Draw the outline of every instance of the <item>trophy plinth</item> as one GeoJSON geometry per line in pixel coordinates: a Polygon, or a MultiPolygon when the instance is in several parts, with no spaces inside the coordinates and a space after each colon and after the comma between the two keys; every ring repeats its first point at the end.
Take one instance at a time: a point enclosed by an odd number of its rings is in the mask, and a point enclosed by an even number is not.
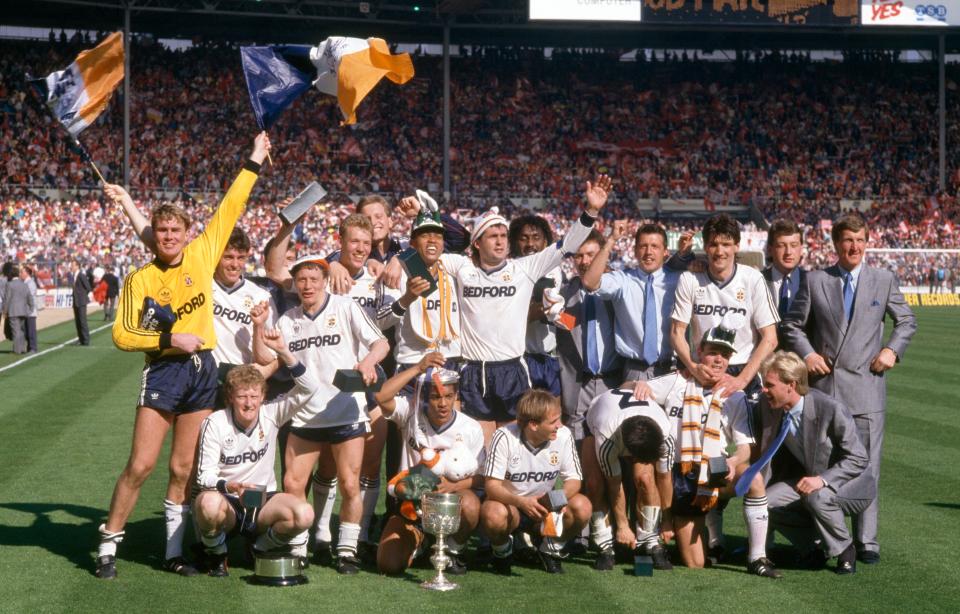
{"type": "Polygon", "coordinates": [[[426,493],[421,497],[422,523],[425,531],[436,536],[435,551],[430,560],[438,574],[432,579],[422,583],[421,587],[429,590],[444,591],[452,590],[459,587],[456,583],[451,582],[445,577],[444,572],[451,562],[445,551],[444,541],[446,536],[453,534],[459,529],[460,521],[461,497],[456,493],[426,493]]]}

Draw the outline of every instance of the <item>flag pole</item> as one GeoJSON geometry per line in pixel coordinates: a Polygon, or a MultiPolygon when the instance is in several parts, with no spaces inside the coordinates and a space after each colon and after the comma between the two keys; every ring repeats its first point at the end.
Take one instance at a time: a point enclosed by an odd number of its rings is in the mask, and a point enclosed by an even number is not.
{"type": "Polygon", "coordinates": [[[75,135],[70,134],[70,141],[76,149],[82,160],[90,164],[96,174],[102,183],[106,186],[107,182],[97,166],[89,154],[79,141],[75,135]]]}

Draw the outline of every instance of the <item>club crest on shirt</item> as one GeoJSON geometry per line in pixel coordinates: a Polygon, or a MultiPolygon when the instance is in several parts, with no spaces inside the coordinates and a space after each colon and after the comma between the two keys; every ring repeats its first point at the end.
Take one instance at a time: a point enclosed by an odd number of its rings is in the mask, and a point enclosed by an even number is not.
{"type": "Polygon", "coordinates": [[[745,289],[743,288],[738,288],[736,292],[736,297],[737,301],[743,302],[744,301],[746,296],[745,289]]]}
{"type": "Polygon", "coordinates": [[[243,300],[243,305],[244,309],[249,310],[253,307],[254,303],[253,299],[250,295],[246,295],[243,300]]]}
{"type": "Polygon", "coordinates": [[[189,287],[193,285],[193,283],[192,279],[189,275],[185,273],[183,277],[183,281],[186,286],[189,287]]]}
{"type": "Polygon", "coordinates": [[[168,288],[164,287],[159,290],[158,295],[159,301],[162,303],[170,303],[172,299],[172,291],[168,288]]]}
{"type": "Polygon", "coordinates": [[[229,450],[233,449],[236,443],[235,439],[231,436],[227,436],[224,441],[223,444],[224,449],[229,450]]]}
{"type": "Polygon", "coordinates": [[[371,281],[368,287],[368,291],[371,293],[375,293],[376,289],[376,281],[371,281]]]}
{"type": "Polygon", "coordinates": [[[262,426],[258,426],[258,438],[260,442],[264,442],[265,436],[262,426]]]}
{"type": "Polygon", "coordinates": [[[559,464],[559,456],[558,452],[554,451],[551,451],[549,458],[549,464],[555,466],[559,464]]]}
{"type": "Polygon", "coordinates": [[[509,282],[513,279],[509,272],[504,272],[501,276],[502,281],[505,282],[509,282]]]}
{"type": "Polygon", "coordinates": [[[337,320],[335,315],[331,315],[327,318],[326,323],[327,328],[332,328],[336,326],[337,320]]]}

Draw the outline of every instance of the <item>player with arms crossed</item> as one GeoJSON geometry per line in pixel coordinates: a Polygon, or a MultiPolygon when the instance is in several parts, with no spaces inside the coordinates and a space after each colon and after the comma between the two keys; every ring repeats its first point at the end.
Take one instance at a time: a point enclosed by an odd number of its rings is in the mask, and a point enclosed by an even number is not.
{"type": "MultiPolygon", "coordinates": [[[[429,448],[441,452],[461,445],[476,459],[478,468],[484,461],[484,446],[482,429],[476,421],[456,410],[459,377],[457,373],[444,369],[444,356],[437,351],[428,354],[418,363],[387,380],[375,397],[386,418],[398,425],[404,441],[401,470],[408,470],[418,462],[422,448],[429,448]],[[417,380],[417,392],[410,398],[401,395],[403,388],[417,380]]],[[[399,514],[393,514],[385,525],[378,552],[378,569],[384,574],[400,574],[409,566],[416,550],[423,544],[424,535],[422,527],[399,514]]],[[[461,517],[459,531],[445,540],[453,561],[447,572],[457,575],[465,573],[466,568],[459,554],[479,522],[480,500],[471,488],[476,480],[471,475],[455,483],[442,476],[437,488],[438,492],[459,494],[461,498],[461,517]]]]}
{"type": "Polygon", "coordinates": [[[120,314],[113,326],[113,341],[120,350],[146,352],[146,358],[130,456],[116,484],[106,524],[101,525],[96,575],[107,580],[116,576],[115,558],[117,546],[124,537],[124,526],[137,501],[141,486],[154,468],[167,432],[173,427],[170,474],[164,505],[166,529],[165,568],[182,575],[196,575],[197,571],[182,557],[182,540],[185,528],[200,425],[213,408],[216,392],[216,366],[211,353],[216,344],[213,319],[212,283],[214,271],[232,230],[241,214],[271,144],[265,132],[256,136],[253,152],[227,193],[211,221],[194,241],[186,242],[190,219],[182,209],[173,205],[161,205],[153,211],[151,225],[156,242],[157,258],[126,278],[121,298],[120,314]]]}
{"type": "MultiPolygon", "coordinates": [[[[339,390],[332,384],[337,369],[358,369],[368,386],[377,380],[376,365],[388,354],[389,345],[375,324],[351,298],[326,293],[327,262],[318,256],[307,256],[298,260],[290,269],[302,305],[289,310],[279,318],[277,326],[287,340],[290,351],[309,369],[316,370],[320,383],[318,390],[310,399],[305,410],[294,416],[286,453],[287,472],[284,477],[284,490],[304,500],[311,472],[323,453],[331,454],[336,467],[339,489],[343,500],[341,505],[337,568],[340,573],[353,574],[360,570],[356,555],[362,509],[359,479],[364,449],[364,437],[369,433],[366,395],[361,392],[350,393],[339,390]]],[[[260,364],[270,364],[276,357],[263,343],[260,336],[254,334],[254,354],[260,364]]],[[[322,518],[328,498],[314,498],[315,518],[322,518]]]]}
{"type": "MultiPolygon", "coordinates": [[[[287,348],[282,336],[276,329],[262,332],[264,343],[278,355],[297,383],[290,393],[264,404],[267,383],[255,366],[245,365],[234,368],[227,375],[223,390],[229,409],[213,413],[204,420],[201,431],[197,481],[202,490],[195,500],[194,513],[208,559],[209,576],[227,576],[227,538],[235,533],[256,541],[253,548],[261,552],[289,550],[292,540],[305,534],[313,522],[313,510],[308,503],[288,493],[278,493],[274,469],[279,428],[306,404],[319,385],[315,373],[306,369],[287,348]],[[244,491],[251,488],[266,488],[266,501],[262,508],[245,509],[241,501],[244,491]]],[[[264,301],[254,308],[252,316],[266,322],[269,305],[264,301]]]]}
{"type": "Polygon", "coordinates": [[[492,439],[483,472],[487,497],[481,508],[481,524],[492,543],[494,571],[507,576],[511,573],[513,546],[511,534],[518,528],[543,536],[538,551],[542,563],[547,573],[562,573],[561,552],[566,542],[579,534],[591,517],[591,502],[580,492],[582,473],[572,434],[561,422],[562,412],[558,398],[543,390],[532,389],[523,394],[517,405],[517,422],[498,428],[492,439]],[[551,505],[550,494],[558,477],[563,481],[562,490],[567,503],[559,509],[551,505]]]}

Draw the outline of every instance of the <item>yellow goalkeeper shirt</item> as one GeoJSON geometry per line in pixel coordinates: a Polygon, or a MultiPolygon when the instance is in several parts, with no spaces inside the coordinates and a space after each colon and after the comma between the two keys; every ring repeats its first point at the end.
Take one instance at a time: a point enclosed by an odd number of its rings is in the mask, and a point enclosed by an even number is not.
{"type": "Polygon", "coordinates": [[[170,334],[187,333],[200,337],[204,341],[202,349],[213,349],[216,345],[214,325],[212,286],[214,273],[235,224],[244,211],[246,202],[258,175],[259,165],[252,161],[248,161],[229,189],[211,220],[202,233],[184,248],[182,260],[176,265],[168,265],[156,259],[127,276],[119,299],[120,309],[112,330],[114,345],[124,351],[146,351],[148,362],[167,356],[183,354],[182,350],[170,346],[170,334]],[[176,318],[169,331],[143,329],[141,321],[144,301],[149,298],[160,306],[168,308],[176,318]]]}

